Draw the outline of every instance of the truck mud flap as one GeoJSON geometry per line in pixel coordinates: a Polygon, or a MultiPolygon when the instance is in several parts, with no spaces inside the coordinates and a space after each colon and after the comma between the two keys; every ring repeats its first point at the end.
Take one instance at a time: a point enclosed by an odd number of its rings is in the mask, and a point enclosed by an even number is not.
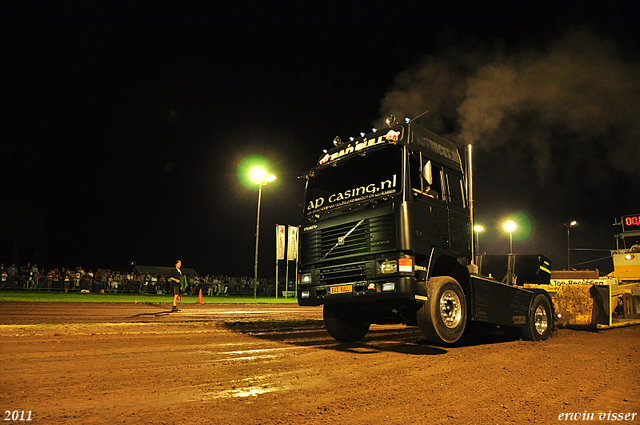
{"type": "Polygon", "coordinates": [[[608,286],[592,285],[590,291],[593,300],[592,321],[593,325],[604,325],[611,326],[611,316],[610,287],[608,286]]]}

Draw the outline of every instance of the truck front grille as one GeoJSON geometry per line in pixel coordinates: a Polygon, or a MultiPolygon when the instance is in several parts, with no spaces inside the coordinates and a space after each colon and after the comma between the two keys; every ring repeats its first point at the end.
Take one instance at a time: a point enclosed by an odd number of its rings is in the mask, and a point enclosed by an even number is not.
{"type": "Polygon", "coordinates": [[[322,260],[348,257],[382,251],[392,250],[396,248],[395,220],[393,215],[387,215],[376,217],[366,218],[358,226],[359,220],[311,231],[303,235],[301,250],[302,262],[306,264],[322,260]]]}
{"type": "Polygon", "coordinates": [[[328,284],[349,283],[363,281],[366,279],[367,271],[366,263],[358,263],[356,264],[351,264],[335,267],[329,267],[320,269],[320,284],[328,284]]]}

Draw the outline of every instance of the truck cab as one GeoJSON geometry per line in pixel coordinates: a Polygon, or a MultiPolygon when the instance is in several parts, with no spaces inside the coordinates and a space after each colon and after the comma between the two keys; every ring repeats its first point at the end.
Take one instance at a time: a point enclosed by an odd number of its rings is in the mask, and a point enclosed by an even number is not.
{"type": "MultiPolygon", "coordinates": [[[[499,319],[506,326],[522,327],[529,322],[535,293],[474,275],[472,266],[472,218],[463,163],[458,148],[452,143],[413,122],[400,124],[391,119],[389,127],[343,143],[337,137],[334,148],[322,154],[314,167],[305,174],[306,185],[300,241],[300,278],[297,297],[300,305],[313,306],[323,305],[325,324],[330,334],[340,341],[356,341],[365,336],[371,324],[401,323],[419,326],[427,338],[439,342],[452,343],[460,338],[468,322],[493,317],[488,311],[499,303],[508,303],[507,319],[499,319]],[[488,286],[495,284],[506,291],[489,291],[488,286]],[[490,292],[495,299],[484,300],[490,292]]],[[[547,328],[552,320],[551,307],[547,305],[547,328]]],[[[546,329],[541,338],[549,337],[546,329]]]]}

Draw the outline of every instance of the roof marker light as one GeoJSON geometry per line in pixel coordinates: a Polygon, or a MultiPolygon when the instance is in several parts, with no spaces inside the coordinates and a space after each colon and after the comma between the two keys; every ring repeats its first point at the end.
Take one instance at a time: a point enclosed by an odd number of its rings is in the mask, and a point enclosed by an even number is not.
{"type": "Polygon", "coordinates": [[[386,125],[390,127],[395,124],[396,124],[396,119],[394,115],[390,115],[386,118],[385,123],[388,124],[386,125]]]}

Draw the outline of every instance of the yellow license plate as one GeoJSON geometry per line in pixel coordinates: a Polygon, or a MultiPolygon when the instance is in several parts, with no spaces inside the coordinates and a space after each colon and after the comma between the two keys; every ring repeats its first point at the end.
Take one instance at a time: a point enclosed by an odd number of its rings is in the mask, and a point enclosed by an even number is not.
{"type": "Polygon", "coordinates": [[[341,286],[334,286],[329,288],[329,293],[332,294],[347,293],[351,293],[352,291],[352,285],[343,285],[341,286]]]}

